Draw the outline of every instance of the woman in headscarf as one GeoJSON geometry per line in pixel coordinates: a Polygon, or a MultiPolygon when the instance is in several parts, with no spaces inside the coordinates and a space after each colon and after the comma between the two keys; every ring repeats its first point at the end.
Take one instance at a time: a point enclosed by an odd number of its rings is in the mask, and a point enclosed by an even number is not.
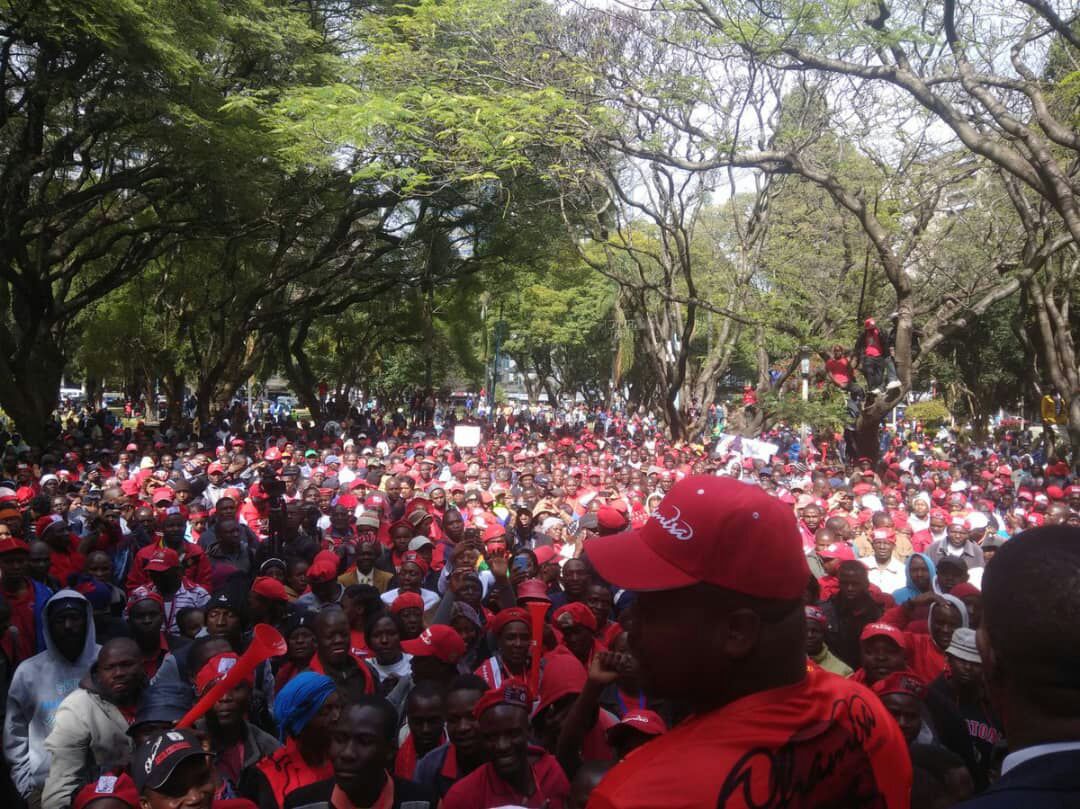
{"type": "Polygon", "coordinates": [[[934,584],[936,577],[936,569],[934,563],[928,555],[923,553],[913,553],[906,561],[906,572],[907,582],[906,586],[895,590],[892,595],[896,604],[901,605],[913,598],[925,593],[934,591],[934,584]]]}
{"type": "Polygon", "coordinates": [[[328,676],[305,670],[296,675],[279,691],[274,704],[275,716],[280,725],[284,746],[261,759],[255,767],[246,770],[238,791],[264,809],[282,809],[289,795],[294,790],[334,776],[329,751],[331,729],[339,718],[340,704],[334,681],[328,676]]]}

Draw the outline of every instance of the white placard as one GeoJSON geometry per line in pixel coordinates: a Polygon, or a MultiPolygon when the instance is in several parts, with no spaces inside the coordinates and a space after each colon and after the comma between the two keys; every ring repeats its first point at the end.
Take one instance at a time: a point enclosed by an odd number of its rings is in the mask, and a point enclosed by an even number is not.
{"type": "Polygon", "coordinates": [[[480,444],[482,433],[481,427],[473,425],[457,425],[454,429],[454,436],[453,440],[455,445],[462,448],[475,448],[480,444]]]}

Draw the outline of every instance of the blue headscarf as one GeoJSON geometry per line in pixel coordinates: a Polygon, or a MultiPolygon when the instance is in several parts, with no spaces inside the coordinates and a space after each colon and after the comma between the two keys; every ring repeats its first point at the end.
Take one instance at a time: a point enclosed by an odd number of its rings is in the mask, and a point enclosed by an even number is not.
{"type": "Polygon", "coordinates": [[[936,581],[936,567],[929,555],[922,553],[913,553],[907,560],[905,567],[906,573],[907,585],[894,591],[893,597],[897,605],[902,604],[907,601],[922,594],[921,590],[914,586],[910,571],[911,561],[917,557],[921,558],[928,567],[931,585],[931,591],[938,592],[936,581]]]}
{"type": "Polygon", "coordinates": [[[309,671],[304,671],[294,676],[279,692],[274,703],[274,714],[280,726],[280,733],[282,741],[291,736],[297,736],[318,712],[336,687],[333,680],[329,676],[309,671]]]}

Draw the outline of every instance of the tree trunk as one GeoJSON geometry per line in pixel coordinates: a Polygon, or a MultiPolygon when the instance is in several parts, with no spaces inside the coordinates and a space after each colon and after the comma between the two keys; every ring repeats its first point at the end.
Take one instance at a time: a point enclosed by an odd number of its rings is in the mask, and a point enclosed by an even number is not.
{"type": "Polygon", "coordinates": [[[306,320],[297,325],[297,334],[290,340],[288,331],[279,336],[284,372],[301,403],[309,410],[311,419],[319,423],[323,417],[323,408],[317,394],[318,384],[305,352],[305,345],[311,322],[306,320]]]}
{"type": "Polygon", "coordinates": [[[165,392],[167,403],[166,425],[174,427],[180,427],[182,421],[184,394],[184,375],[176,371],[169,371],[165,377],[165,392]]]}
{"type": "Polygon", "coordinates": [[[1080,390],[1069,399],[1067,432],[1072,449],[1073,457],[1073,465],[1077,463],[1078,455],[1080,452],[1080,390]]]}
{"type": "Polygon", "coordinates": [[[675,402],[677,393],[666,395],[663,404],[663,415],[669,431],[671,441],[675,442],[686,439],[686,427],[683,414],[675,402]]]}
{"type": "Polygon", "coordinates": [[[875,398],[873,402],[865,405],[860,412],[855,424],[853,434],[853,441],[856,457],[865,457],[876,463],[880,455],[880,432],[882,419],[903,399],[903,387],[900,392],[895,392],[890,398],[880,397],[875,398]]]}
{"type": "Polygon", "coordinates": [[[210,415],[211,403],[215,386],[213,381],[208,378],[204,377],[199,379],[197,384],[195,393],[196,399],[196,413],[201,427],[204,427],[210,423],[210,415]]]}
{"type": "Polygon", "coordinates": [[[5,379],[6,383],[0,386],[0,406],[13,421],[18,432],[29,445],[40,448],[47,439],[53,413],[59,402],[59,389],[65,363],[63,352],[50,335],[38,339],[25,353],[20,352],[12,363],[6,357],[0,356],[0,377],[5,379]]]}

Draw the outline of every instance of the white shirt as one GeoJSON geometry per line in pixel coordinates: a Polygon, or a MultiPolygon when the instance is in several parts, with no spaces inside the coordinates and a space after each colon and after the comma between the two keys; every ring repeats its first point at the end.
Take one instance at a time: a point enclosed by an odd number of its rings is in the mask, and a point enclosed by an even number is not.
{"type": "Polygon", "coordinates": [[[878,587],[885,594],[890,595],[898,589],[905,587],[907,583],[905,565],[894,557],[883,567],[879,566],[873,555],[860,559],[868,569],[868,577],[871,583],[878,587]]]}
{"type": "Polygon", "coordinates": [[[1080,751],[1080,741],[1071,742],[1049,743],[1031,746],[1012,752],[1005,756],[1001,766],[1001,776],[1005,776],[1011,769],[1036,758],[1061,752],[1080,751]]]}
{"type": "MultiPolygon", "coordinates": [[[[441,599],[438,594],[426,589],[421,588],[420,594],[424,602],[424,611],[428,610],[437,605],[441,599]]],[[[391,605],[400,593],[397,587],[382,594],[381,599],[386,605],[391,605]]]]}
{"type": "Polygon", "coordinates": [[[377,659],[373,656],[367,659],[367,663],[377,672],[381,680],[385,680],[389,677],[403,678],[411,673],[411,663],[412,655],[407,653],[402,653],[402,658],[396,663],[388,665],[383,665],[378,663],[377,659]]]}

